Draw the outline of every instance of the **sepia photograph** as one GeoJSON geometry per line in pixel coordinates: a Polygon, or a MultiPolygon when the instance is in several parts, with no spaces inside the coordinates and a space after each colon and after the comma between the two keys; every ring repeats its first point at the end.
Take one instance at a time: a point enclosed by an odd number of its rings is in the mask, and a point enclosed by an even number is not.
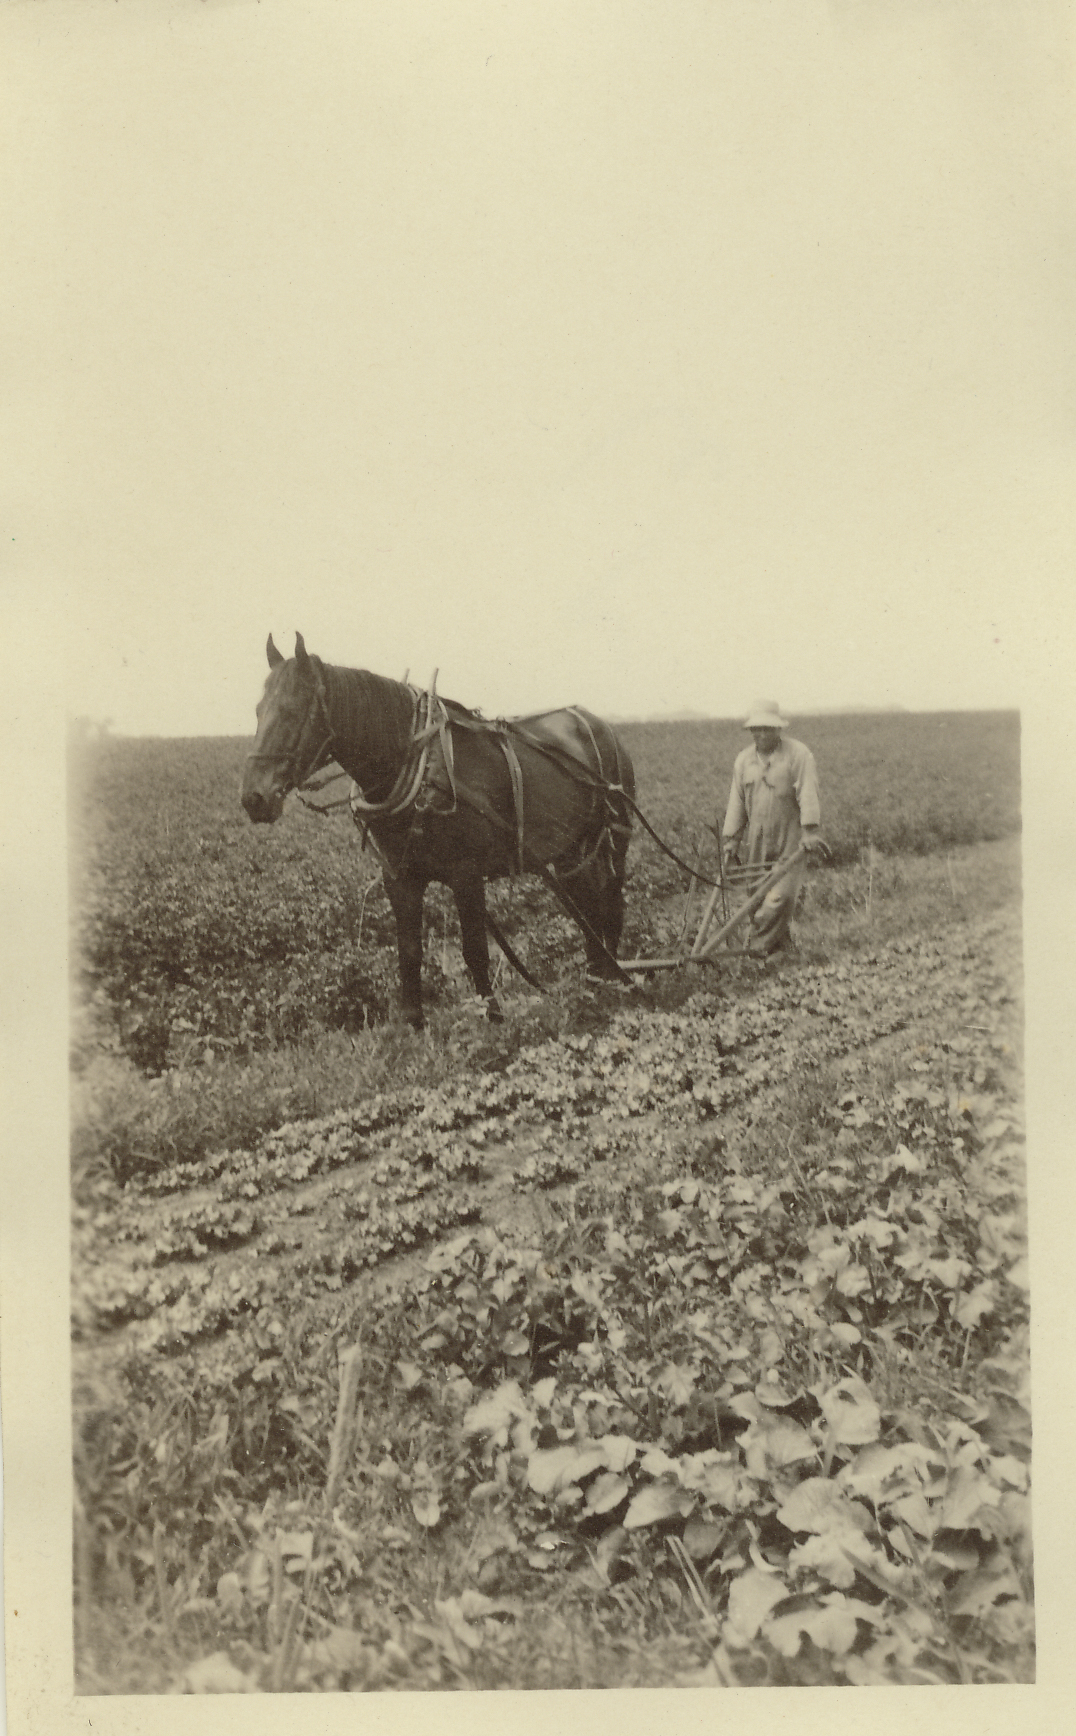
{"type": "Polygon", "coordinates": [[[1076,216],[1072,9],[1060,0],[704,0],[382,6],[305,0],[21,0],[0,16],[5,152],[9,814],[4,1031],[11,1099],[3,1255],[4,1622],[11,1732],[347,1725],[347,1695],[370,1694],[379,1728],[668,1718],[679,1729],[733,1712],[760,1730],[937,1715],[952,1730],[1052,1729],[1064,1638],[1058,1475],[1072,1413],[1063,1288],[1076,830],[1065,742],[1071,729],[1076,216]]]}

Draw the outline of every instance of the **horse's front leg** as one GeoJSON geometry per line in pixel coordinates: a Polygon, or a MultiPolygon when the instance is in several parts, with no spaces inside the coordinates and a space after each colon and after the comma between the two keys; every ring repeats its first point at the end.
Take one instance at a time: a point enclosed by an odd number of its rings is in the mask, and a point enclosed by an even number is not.
{"type": "Polygon", "coordinates": [[[487,934],[484,881],[479,874],[457,881],[452,888],[460,921],[463,956],[477,993],[487,1001],[487,1018],[492,1022],[501,1022],[504,1016],[493,990],[490,977],[490,965],[487,934]]]}
{"type": "Polygon", "coordinates": [[[386,890],[396,921],[402,1008],[404,1018],[417,1030],[424,1026],[421,985],[423,910],[425,883],[419,879],[385,875],[386,890]]]}

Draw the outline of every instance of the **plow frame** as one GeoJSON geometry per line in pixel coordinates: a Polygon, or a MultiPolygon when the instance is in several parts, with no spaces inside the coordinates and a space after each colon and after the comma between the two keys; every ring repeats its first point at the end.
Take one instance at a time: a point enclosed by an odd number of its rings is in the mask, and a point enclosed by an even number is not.
{"type": "MultiPolygon", "coordinates": [[[[689,947],[681,946],[674,955],[652,959],[618,959],[619,969],[632,974],[644,974],[655,971],[676,969],[689,964],[719,964],[718,950],[728,938],[755,913],[771,889],[783,880],[808,853],[802,844],[795,853],[773,865],[754,885],[745,902],[730,915],[728,911],[729,889],[721,850],[720,882],[711,891],[693,940],[689,947]],[[711,932],[720,901],[724,920],[715,932],[711,932]]],[[[742,880],[753,879],[757,870],[740,871],[738,878],[742,880]]],[[[689,913],[694,881],[689,888],[685,918],[689,913]]]]}

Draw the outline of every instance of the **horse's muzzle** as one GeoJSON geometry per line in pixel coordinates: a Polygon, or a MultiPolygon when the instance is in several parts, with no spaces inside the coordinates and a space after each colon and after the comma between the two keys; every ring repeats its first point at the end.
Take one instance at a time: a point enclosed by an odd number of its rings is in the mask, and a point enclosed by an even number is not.
{"type": "Polygon", "coordinates": [[[245,791],[242,795],[242,804],[250,819],[256,823],[274,823],[279,817],[283,808],[284,797],[282,791],[274,789],[266,793],[256,789],[245,791]]]}

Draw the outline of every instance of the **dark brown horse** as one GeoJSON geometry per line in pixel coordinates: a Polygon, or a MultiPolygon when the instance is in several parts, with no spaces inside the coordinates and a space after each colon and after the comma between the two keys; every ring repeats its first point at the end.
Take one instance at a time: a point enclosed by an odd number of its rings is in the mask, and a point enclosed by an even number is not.
{"type": "Polygon", "coordinates": [[[286,660],[268,638],[269,674],[258,710],[258,731],[243,777],[242,802],[252,821],[273,822],[280,816],[286,794],[332,760],[353,778],[352,807],[356,820],[368,833],[383,865],[386,890],[396,919],[403,1013],[417,1029],[422,1025],[421,972],[423,898],[431,880],[450,887],[459,912],[464,960],[492,1020],[502,1016],[491,986],[487,926],[517,969],[523,969],[486,911],[484,881],[522,872],[539,874],[583,931],[589,975],[621,980],[616,954],[623,920],[623,886],[634,789],[631,761],[608,724],[575,706],[519,719],[491,721],[436,695],[368,672],[334,667],[309,654],[297,634],[295,658],[286,660]]]}

